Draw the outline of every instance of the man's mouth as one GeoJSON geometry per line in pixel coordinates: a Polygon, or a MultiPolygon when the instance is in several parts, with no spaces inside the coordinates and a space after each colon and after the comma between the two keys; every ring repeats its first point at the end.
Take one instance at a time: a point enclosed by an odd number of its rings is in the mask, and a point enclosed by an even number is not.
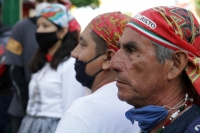
{"type": "Polygon", "coordinates": [[[115,78],[116,82],[117,82],[116,85],[119,86],[130,85],[128,83],[118,78],[115,78]]]}

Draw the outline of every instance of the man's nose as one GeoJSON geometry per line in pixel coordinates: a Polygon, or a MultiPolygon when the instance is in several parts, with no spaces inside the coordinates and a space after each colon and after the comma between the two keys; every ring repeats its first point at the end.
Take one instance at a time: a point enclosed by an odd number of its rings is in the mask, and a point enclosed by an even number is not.
{"type": "Polygon", "coordinates": [[[71,56],[77,59],[78,57],[79,51],[77,45],[72,52],[71,50],[71,56]]]}
{"type": "Polygon", "coordinates": [[[122,61],[121,50],[118,50],[112,58],[111,61],[110,65],[110,69],[118,73],[119,72],[123,71],[123,67],[124,69],[123,65],[124,66],[122,61]]]}

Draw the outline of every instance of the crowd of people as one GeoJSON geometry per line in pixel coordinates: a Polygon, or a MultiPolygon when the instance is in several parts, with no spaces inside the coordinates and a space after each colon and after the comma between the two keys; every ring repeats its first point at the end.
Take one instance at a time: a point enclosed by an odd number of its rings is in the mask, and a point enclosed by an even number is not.
{"type": "Polygon", "coordinates": [[[37,14],[35,17],[24,19],[18,22],[11,28],[2,24],[0,31],[0,105],[0,132],[3,133],[139,133],[198,133],[200,130],[200,26],[197,20],[191,11],[179,7],[159,6],[150,8],[140,12],[131,17],[124,14],[119,11],[107,12],[94,17],[82,31],[79,23],[66,7],[61,0],[36,0],[36,8],[37,14]],[[90,94],[86,93],[88,88],[91,92],[90,94]]]}

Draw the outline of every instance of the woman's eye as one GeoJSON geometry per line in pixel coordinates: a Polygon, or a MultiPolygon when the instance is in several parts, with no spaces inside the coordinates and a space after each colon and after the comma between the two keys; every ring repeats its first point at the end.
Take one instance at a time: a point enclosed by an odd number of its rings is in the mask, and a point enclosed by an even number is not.
{"type": "Polygon", "coordinates": [[[44,25],[44,28],[47,28],[48,26],[49,25],[44,25]]]}

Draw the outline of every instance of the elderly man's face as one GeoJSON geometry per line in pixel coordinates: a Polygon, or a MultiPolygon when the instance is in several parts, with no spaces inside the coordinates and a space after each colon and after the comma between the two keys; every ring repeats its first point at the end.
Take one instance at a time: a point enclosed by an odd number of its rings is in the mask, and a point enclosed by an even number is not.
{"type": "Polygon", "coordinates": [[[125,28],[124,34],[122,36],[119,41],[120,49],[114,56],[111,61],[111,68],[117,72],[117,76],[116,78],[118,90],[118,95],[119,99],[125,101],[130,104],[136,107],[140,107],[145,106],[149,104],[156,104],[163,97],[159,97],[159,94],[163,92],[162,88],[167,86],[167,79],[166,74],[168,70],[166,62],[162,64],[157,60],[156,56],[155,47],[150,40],[141,35],[129,28],[125,28]]]}
{"type": "MultiPolygon", "coordinates": [[[[86,26],[86,27],[82,33],[81,32],[79,43],[71,53],[71,56],[81,61],[86,62],[87,62],[96,57],[96,44],[92,38],[91,35],[92,29],[88,26],[86,26]]],[[[86,70],[85,70],[88,75],[92,76],[101,69],[102,63],[103,60],[100,58],[98,58],[87,64],[86,70]]]]}

